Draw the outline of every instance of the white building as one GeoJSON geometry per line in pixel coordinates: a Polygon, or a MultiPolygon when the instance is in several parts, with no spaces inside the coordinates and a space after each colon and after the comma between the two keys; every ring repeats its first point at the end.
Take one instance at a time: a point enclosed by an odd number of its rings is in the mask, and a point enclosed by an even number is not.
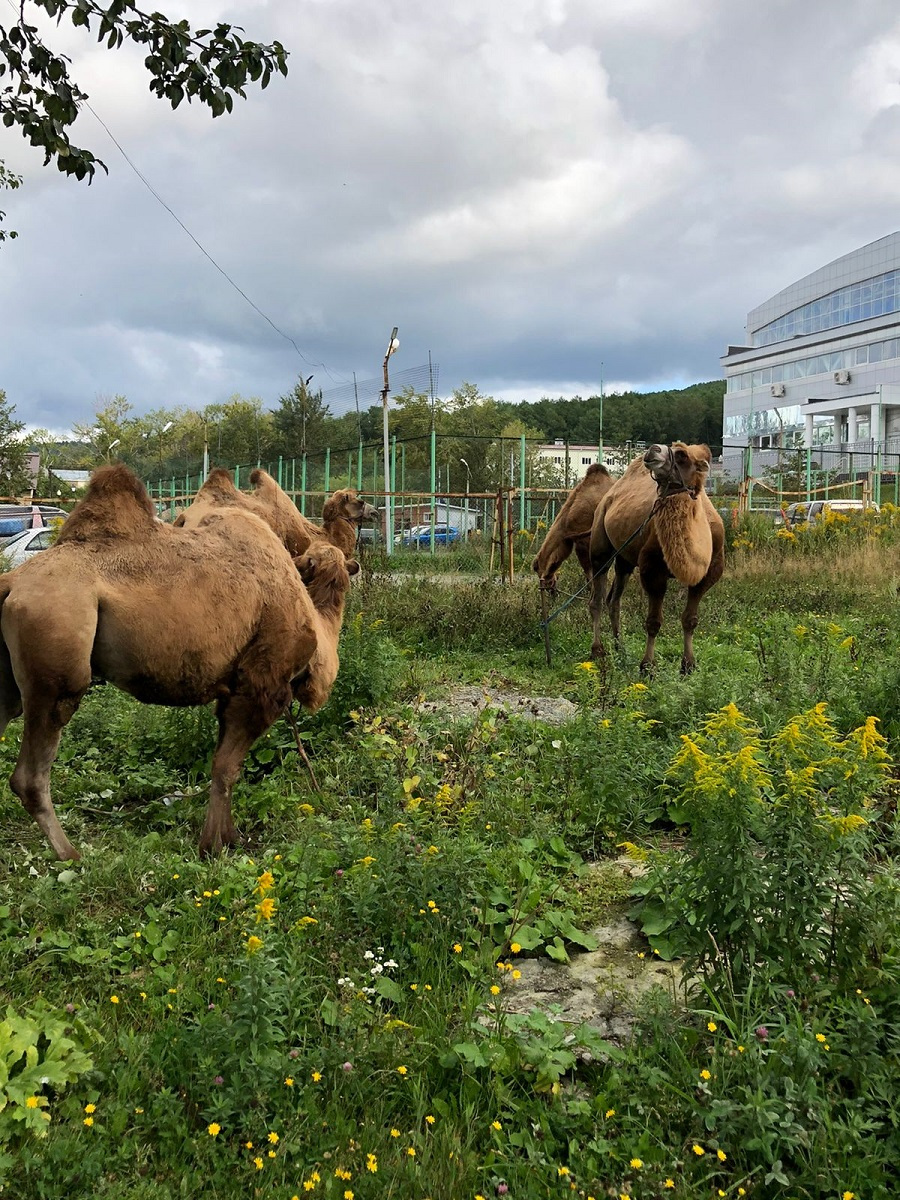
{"type": "Polygon", "coordinates": [[[729,346],[721,360],[726,378],[723,446],[749,445],[759,449],[799,447],[833,448],[847,452],[900,451],[900,231],[880,239],[839,258],[789,286],[748,314],[745,344],[729,346]]]}

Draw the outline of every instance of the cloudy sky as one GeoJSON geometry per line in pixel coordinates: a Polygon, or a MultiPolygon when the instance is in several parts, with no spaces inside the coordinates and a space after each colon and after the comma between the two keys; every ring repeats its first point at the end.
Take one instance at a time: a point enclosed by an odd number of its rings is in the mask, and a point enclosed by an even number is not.
{"type": "Polygon", "coordinates": [[[89,111],[79,117],[74,136],[110,166],[90,187],[63,177],[16,133],[0,127],[0,159],[25,176],[24,187],[0,198],[19,239],[0,245],[0,386],[29,425],[65,429],[120,392],[141,412],[178,403],[198,407],[241,393],[274,405],[302,372],[327,393],[353,378],[377,378],[392,324],[399,325],[401,346],[391,365],[396,372],[435,360],[443,395],[465,380],[496,396],[517,399],[592,393],[627,385],[645,388],[716,378],[725,342],[740,342],[748,310],[819,265],[900,227],[900,14],[891,0],[759,0],[751,6],[728,0],[454,0],[439,5],[403,0],[169,0],[162,10],[200,25],[225,18],[258,40],[280,39],[291,53],[289,73],[215,121],[197,105],[173,111],[149,94],[139,51],[107,52],[81,30],[48,26],[47,41],[73,58],[73,74],[127,155],[215,261],[300,350],[273,330],[213,266],[138,177],[89,111]]]}

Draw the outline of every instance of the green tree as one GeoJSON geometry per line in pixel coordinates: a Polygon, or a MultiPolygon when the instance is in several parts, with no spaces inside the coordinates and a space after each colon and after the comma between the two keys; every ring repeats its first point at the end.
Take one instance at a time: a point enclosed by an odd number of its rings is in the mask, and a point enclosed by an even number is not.
{"type": "Polygon", "coordinates": [[[144,61],[151,92],[176,108],[184,99],[200,101],[215,117],[232,110],[234,95],[244,98],[248,81],[267,87],[273,73],[287,74],[287,53],[279,41],[268,45],[243,40],[230,25],[220,22],[213,29],[192,29],[187,20],[172,21],[159,12],[144,13],[132,0],[21,0],[14,6],[19,18],[12,25],[0,25],[0,79],[9,81],[0,89],[0,112],[5,127],[18,126],[23,136],[45,151],[45,164],[54,159],[59,170],[80,180],[93,177],[97,166],[107,168],[90,150],[74,145],[68,133],[88,96],[69,75],[70,59],[47,48],[35,27],[25,16],[38,8],[60,23],[68,16],[74,26],[86,28],[108,49],[119,49],[126,40],[148,49],[144,61]]]}
{"type": "Polygon", "coordinates": [[[14,419],[15,407],[7,400],[5,391],[0,390],[0,492],[8,496],[17,496],[31,491],[31,481],[27,468],[28,445],[21,437],[25,423],[14,419]]]}
{"type": "MultiPolygon", "coordinates": [[[[20,185],[22,181],[21,177],[9,171],[1,161],[0,163],[0,189],[16,190],[20,185]]],[[[5,230],[0,227],[0,242],[18,237],[17,232],[13,230],[5,230]]],[[[0,223],[4,220],[6,215],[4,211],[0,211],[0,223]]]]}
{"type": "Polygon", "coordinates": [[[300,457],[304,451],[319,451],[328,445],[327,435],[329,431],[330,410],[323,401],[321,389],[315,393],[308,388],[312,377],[304,379],[301,375],[291,392],[279,398],[279,407],[272,411],[273,438],[272,447],[273,454],[287,458],[300,457]]]}

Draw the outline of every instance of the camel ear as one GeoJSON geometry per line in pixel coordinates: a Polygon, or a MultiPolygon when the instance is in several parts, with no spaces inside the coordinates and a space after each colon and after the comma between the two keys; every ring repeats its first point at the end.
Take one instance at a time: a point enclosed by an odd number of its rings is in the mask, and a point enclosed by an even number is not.
{"type": "Polygon", "coordinates": [[[325,504],[323,508],[322,515],[323,521],[330,521],[335,519],[339,516],[337,504],[332,496],[325,504]]]}
{"type": "Polygon", "coordinates": [[[176,517],[173,523],[173,527],[183,527],[185,523],[185,518],[183,513],[176,517]]]}
{"type": "Polygon", "coordinates": [[[348,574],[352,577],[359,573],[360,569],[360,565],[355,559],[348,559],[345,564],[348,574]]]}

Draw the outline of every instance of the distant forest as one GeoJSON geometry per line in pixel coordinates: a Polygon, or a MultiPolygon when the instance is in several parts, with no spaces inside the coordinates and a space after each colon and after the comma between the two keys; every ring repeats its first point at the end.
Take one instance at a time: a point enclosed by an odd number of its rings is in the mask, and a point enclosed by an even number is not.
{"type": "MultiPolygon", "coordinates": [[[[90,421],[75,425],[73,439],[63,442],[46,431],[32,431],[30,447],[41,452],[41,486],[50,490],[47,469],[90,468],[113,459],[123,460],[147,480],[199,474],[207,448],[209,463],[231,467],[308,457],[310,469],[321,475],[326,450],[349,451],[361,442],[375,448],[382,440],[382,406],[332,415],[321,392],[311,391],[301,376],[290,392],[269,408],[261,399],[236,395],[200,410],[162,406],[138,416],[125,395],[104,400],[90,421]]],[[[429,434],[433,427],[438,435],[437,466],[457,476],[461,464],[467,465],[472,489],[492,487],[503,477],[511,440],[526,436],[535,483],[547,466],[536,459],[535,443],[560,439],[571,443],[597,445],[600,435],[600,397],[543,399],[535,403],[499,401],[466,382],[445,398],[434,398],[410,388],[390,397],[390,431],[399,443],[406,443],[403,460],[411,469],[427,467],[429,434]]],[[[617,447],[629,442],[707,442],[715,455],[721,451],[724,381],[717,380],[665,391],[613,393],[603,397],[603,444],[617,447]]]]}

